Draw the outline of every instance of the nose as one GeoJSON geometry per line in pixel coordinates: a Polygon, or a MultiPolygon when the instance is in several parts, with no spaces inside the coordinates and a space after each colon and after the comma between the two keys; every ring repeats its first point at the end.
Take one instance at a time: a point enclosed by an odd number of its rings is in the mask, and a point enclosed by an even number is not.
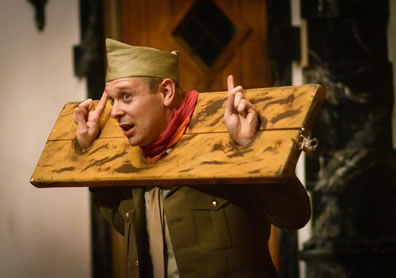
{"type": "Polygon", "coordinates": [[[114,101],[111,112],[111,117],[115,119],[119,120],[119,119],[124,113],[120,106],[120,104],[116,101],[114,101]]]}

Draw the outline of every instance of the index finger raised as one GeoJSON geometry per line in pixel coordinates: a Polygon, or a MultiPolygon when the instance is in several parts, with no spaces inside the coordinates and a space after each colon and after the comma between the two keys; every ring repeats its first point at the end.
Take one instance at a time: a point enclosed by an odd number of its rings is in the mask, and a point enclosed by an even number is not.
{"type": "Polygon", "coordinates": [[[234,87],[234,80],[233,75],[229,75],[227,78],[227,83],[228,91],[232,90],[234,87]]]}
{"type": "Polygon", "coordinates": [[[108,94],[104,91],[98,105],[97,105],[96,109],[97,113],[102,114],[102,113],[104,110],[106,106],[106,103],[108,98],[108,94]]]}

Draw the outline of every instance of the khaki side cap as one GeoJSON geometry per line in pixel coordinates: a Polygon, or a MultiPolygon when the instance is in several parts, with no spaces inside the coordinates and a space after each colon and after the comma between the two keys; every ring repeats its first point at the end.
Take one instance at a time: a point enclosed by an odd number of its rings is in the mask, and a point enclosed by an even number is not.
{"type": "Polygon", "coordinates": [[[169,78],[173,80],[177,83],[179,82],[178,57],[177,52],[170,53],[161,51],[157,49],[147,47],[133,46],[110,39],[106,39],[107,63],[106,82],[127,77],[152,77],[169,78]]]}

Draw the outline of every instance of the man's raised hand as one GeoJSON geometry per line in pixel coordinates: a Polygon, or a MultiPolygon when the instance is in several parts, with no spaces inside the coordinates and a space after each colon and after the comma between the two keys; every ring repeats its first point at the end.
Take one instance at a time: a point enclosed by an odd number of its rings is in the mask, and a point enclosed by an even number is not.
{"type": "Polygon", "coordinates": [[[107,93],[104,91],[99,103],[95,109],[92,99],[89,99],[79,104],[79,105],[74,111],[74,122],[78,125],[77,136],[77,140],[82,150],[87,150],[94,140],[98,135],[99,131],[99,121],[102,114],[105,108],[108,97],[107,93]]]}
{"type": "Polygon", "coordinates": [[[246,146],[251,143],[254,139],[258,128],[258,117],[257,112],[254,105],[244,98],[242,86],[238,86],[234,87],[234,79],[232,75],[228,75],[227,82],[228,90],[227,99],[225,107],[224,119],[228,130],[231,136],[238,144],[242,146],[246,146]]]}

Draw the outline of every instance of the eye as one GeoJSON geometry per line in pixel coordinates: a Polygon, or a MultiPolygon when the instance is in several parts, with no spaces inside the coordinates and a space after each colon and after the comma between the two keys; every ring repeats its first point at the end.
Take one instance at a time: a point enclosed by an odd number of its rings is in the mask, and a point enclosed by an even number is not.
{"type": "Polygon", "coordinates": [[[131,97],[129,94],[124,93],[122,96],[123,101],[129,101],[131,97]]]}
{"type": "Polygon", "coordinates": [[[114,103],[114,99],[110,97],[109,99],[111,104],[113,105],[114,103]]]}

